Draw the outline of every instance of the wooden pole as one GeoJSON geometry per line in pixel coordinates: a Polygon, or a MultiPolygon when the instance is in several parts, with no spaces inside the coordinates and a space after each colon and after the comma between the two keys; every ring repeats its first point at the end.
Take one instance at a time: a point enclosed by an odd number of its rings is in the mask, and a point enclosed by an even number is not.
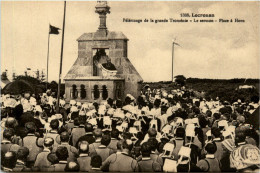
{"type": "Polygon", "coordinates": [[[61,50],[60,65],[59,78],[58,91],[57,98],[56,113],[59,113],[59,109],[60,97],[60,87],[61,83],[62,67],[63,53],[64,37],[65,27],[65,23],[66,7],[66,1],[64,1],[64,13],[63,22],[62,37],[61,50]]]}
{"type": "MultiPolygon", "coordinates": [[[[46,92],[48,88],[48,72],[49,58],[49,46],[50,34],[50,30],[48,33],[48,44],[47,57],[47,69],[46,82],[46,92]]],[[[50,29],[50,26],[49,27],[50,29]]]]}
{"type": "Polygon", "coordinates": [[[173,68],[174,54],[174,41],[172,44],[172,83],[174,78],[173,75],[173,68]]]}

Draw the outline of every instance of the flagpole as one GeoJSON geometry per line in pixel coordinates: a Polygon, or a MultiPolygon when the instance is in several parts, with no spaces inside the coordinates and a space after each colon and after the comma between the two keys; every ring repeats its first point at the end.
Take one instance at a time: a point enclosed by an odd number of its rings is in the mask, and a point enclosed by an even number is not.
{"type": "Polygon", "coordinates": [[[63,22],[62,37],[61,50],[60,65],[59,78],[58,91],[57,98],[56,113],[59,113],[59,109],[60,97],[60,90],[61,80],[62,68],[63,52],[64,39],[65,23],[66,6],[66,1],[64,1],[64,13],[63,22]]]}
{"type": "Polygon", "coordinates": [[[172,83],[173,81],[173,66],[174,52],[174,41],[172,44],[172,83]]]}
{"type": "MultiPolygon", "coordinates": [[[[47,75],[46,80],[46,92],[48,88],[48,72],[49,58],[49,45],[50,35],[50,31],[48,33],[48,44],[47,57],[47,73],[46,77],[47,75]]],[[[50,25],[49,28],[50,29],[50,25]]]]}

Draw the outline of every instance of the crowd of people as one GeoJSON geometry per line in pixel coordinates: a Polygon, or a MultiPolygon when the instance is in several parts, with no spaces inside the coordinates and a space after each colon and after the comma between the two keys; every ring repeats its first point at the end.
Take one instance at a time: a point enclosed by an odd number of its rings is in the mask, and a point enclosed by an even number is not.
{"type": "Polygon", "coordinates": [[[98,102],[87,102],[83,103],[72,100],[67,103],[61,99],[59,105],[50,90],[39,97],[29,93],[24,93],[20,95],[1,95],[1,167],[3,171],[27,172],[31,171],[60,172],[66,171],[71,172],[83,171],[90,172],[115,172],[119,171],[152,172],[218,172],[223,171],[227,172],[259,171],[260,161],[259,138],[259,128],[247,122],[259,106],[259,97],[249,102],[238,100],[232,103],[216,98],[198,98],[188,90],[184,88],[173,90],[168,92],[162,89],[151,90],[148,86],[137,99],[129,94],[122,100],[115,100],[109,99],[98,102]],[[56,113],[55,106],[59,106],[59,113],[56,113]]]}

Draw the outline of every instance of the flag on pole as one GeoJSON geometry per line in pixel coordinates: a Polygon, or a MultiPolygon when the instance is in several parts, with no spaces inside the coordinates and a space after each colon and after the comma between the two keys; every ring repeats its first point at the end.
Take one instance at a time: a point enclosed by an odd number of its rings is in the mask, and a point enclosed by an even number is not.
{"type": "Polygon", "coordinates": [[[59,32],[60,28],[55,27],[51,25],[48,26],[50,26],[49,30],[49,34],[57,34],[55,35],[59,34],[59,32]]]}

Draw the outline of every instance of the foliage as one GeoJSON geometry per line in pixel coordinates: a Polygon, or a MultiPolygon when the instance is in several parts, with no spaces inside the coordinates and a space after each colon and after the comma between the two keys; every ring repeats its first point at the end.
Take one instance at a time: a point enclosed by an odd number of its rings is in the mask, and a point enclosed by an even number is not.
{"type": "MultiPolygon", "coordinates": [[[[185,86],[188,89],[192,89],[195,91],[201,92],[205,92],[205,97],[214,99],[217,97],[224,100],[231,102],[237,101],[239,99],[247,101],[251,101],[251,98],[254,97],[259,96],[259,79],[232,79],[228,80],[210,79],[209,79],[188,78],[186,81],[185,86]],[[252,85],[256,87],[256,89],[239,89],[237,88],[241,85],[252,85]]],[[[143,85],[148,84],[149,84],[151,89],[158,88],[160,86],[168,91],[172,90],[173,89],[180,89],[180,86],[177,86],[173,84],[167,84],[164,82],[159,82],[157,83],[143,83],[143,85]]]]}
{"type": "Polygon", "coordinates": [[[17,76],[15,80],[23,80],[28,82],[32,84],[36,84],[34,85],[39,84],[42,82],[36,78],[30,76],[26,76],[20,75],[21,76],[17,76]]]}
{"type": "Polygon", "coordinates": [[[175,76],[175,82],[181,86],[184,86],[186,82],[186,78],[182,75],[179,75],[175,76]]]}
{"type": "Polygon", "coordinates": [[[7,77],[7,73],[5,72],[3,72],[1,76],[2,81],[3,80],[7,80],[8,78],[7,77]]]}
{"type": "MultiPolygon", "coordinates": [[[[29,83],[33,86],[36,93],[41,93],[46,92],[46,82],[43,82],[41,78],[39,79],[35,78],[31,76],[27,76],[19,75],[21,76],[17,76],[15,80],[17,81],[18,80],[23,80],[29,83]]],[[[49,90],[50,88],[51,90],[51,91],[56,93],[57,95],[58,89],[58,83],[54,81],[51,81],[53,82],[47,84],[49,90]]],[[[65,85],[63,84],[61,84],[61,97],[65,92],[65,85]]]]}

